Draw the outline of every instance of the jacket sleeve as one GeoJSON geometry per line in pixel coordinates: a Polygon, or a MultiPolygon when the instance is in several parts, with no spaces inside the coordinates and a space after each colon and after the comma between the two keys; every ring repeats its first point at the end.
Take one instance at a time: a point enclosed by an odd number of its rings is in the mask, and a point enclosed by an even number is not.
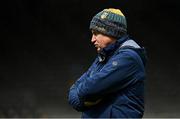
{"type": "Polygon", "coordinates": [[[84,77],[87,78],[77,85],[77,93],[79,98],[85,101],[91,99],[95,98],[96,99],[100,98],[104,95],[110,93],[112,93],[125,87],[136,82],[136,79],[131,77],[136,71],[137,67],[137,63],[132,54],[127,51],[122,51],[122,52],[118,54],[111,59],[107,63],[100,71],[89,77],[84,77]]]}
{"type": "MultiPolygon", "coordinates": [[[[85,103],[80,99],[77,93],[77,86],[86,79],[87,79],[88,75],[88,72],[90,72],[92,68],[93,65],[88,69],[88,71],[83,74],[70,88],[68,96],[68,101],[71,106],[78,111],[82,111],[85,107],[85,103]]],[[[95,60],[93,64],[96,62],[96,60],[95,60]]]]}
{"type": "Polygon", "coordinates": [[[89,71],[90,73],[94,65],[97,61],[99,59],[96,58],[92,64],[86,72],[82,75],[81,76],[81,77],[73,84],[77,86],[78,84],[79,86],[79,82],[80,83],[88,77],[89,73],[89,71]]]}
{"type": "Polygon", "coordinates": [[[76,85],[73,84],[70,89],[69,91],[68,100],[69,104],[75,109],[78,111],[82,111],[84,107],[84,104],[82,100],[81,101],[77,93],[77,89],[76,85]]]}

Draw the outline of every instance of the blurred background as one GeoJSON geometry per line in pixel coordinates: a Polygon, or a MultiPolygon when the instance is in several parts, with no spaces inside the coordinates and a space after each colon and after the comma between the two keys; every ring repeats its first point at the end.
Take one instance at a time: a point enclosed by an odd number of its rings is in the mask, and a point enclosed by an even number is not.
{"type": "Polygon", "coordinates": [[[0,117],[80,117],[81,113],[77,112],[70,107],[67,101],[67,92],[72,83],[90,66],[96,56],[96,50],[90,42],[91,36],[89,29],[89,23],[91,19],[95,14],[103,9],[112,7],[121,9],[127,18],[128,28],[128,34],[146,48],[148,55],[146,90],[146,98],[145,113],[144,117],[180,117],[180,75],[180,50],[178,42],[179,38],[180,18],[179,8],[180,0],[135,0],[130,1],[124,0],[51,0],[5,0],[0,2],[0,11],[1,15],[0,26],[1,37],[0,40],[0,117]]]}

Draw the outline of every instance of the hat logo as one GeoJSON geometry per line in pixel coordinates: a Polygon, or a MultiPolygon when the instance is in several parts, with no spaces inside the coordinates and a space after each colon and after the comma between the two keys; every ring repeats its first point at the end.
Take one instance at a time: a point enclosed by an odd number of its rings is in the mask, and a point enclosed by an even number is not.
{"type": "Polygon", "coordinates": [[[107,17],[108,13],[106,12],[105,12],[101,15],[101,19],[105,19],[107,17]]]}

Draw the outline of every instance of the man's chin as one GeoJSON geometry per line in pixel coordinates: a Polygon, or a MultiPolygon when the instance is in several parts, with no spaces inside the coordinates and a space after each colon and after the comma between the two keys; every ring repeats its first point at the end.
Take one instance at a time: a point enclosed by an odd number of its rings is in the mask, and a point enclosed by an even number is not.
{"type": "Polygon", "coordinates": [[[97,49],[98,54],[101,50],[101,48],[97,48],[97,49]]]}

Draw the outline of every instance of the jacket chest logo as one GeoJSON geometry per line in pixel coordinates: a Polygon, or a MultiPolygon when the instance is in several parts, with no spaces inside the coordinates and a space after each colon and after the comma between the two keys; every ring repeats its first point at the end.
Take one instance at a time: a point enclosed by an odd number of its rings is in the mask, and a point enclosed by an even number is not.
{"type": "Polygon", "coordinates": [[[117,61],[113,61],[112,64],[113,66],[117,66],[118,64],[118,62],[117,61]]]}

